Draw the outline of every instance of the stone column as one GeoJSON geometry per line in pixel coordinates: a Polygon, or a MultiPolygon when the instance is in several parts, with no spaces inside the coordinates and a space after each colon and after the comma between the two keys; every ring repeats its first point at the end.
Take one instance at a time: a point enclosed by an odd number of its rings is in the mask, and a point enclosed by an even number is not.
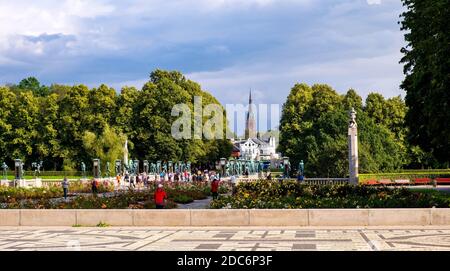
{"type": "Polygon", "coordinates": [[[349,180],[351,184],[358,184],[358,145],[357,132],[356,113],[353,107],[349,113],[350,117],[350,118],[348,130],[348,138],[349,160],[349,180]]]}

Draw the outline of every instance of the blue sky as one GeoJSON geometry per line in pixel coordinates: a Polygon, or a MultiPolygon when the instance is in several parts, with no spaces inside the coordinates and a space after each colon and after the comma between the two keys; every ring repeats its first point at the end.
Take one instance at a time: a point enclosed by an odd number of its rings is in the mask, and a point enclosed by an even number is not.
{"type": "Polygon", "coordinates": [[[0,84],[15,83],[28,76],[35,76],[44,84],[59,83],[70,84],[83,83],[93,87],[105,82],[118,90],[125,85],[141,87],[147,79],[150,72],[156,68],[180,70],[189,78],[198,82],[223,103],[245,103],[251,87],[256,103],[283,104],[292,86],[297,82],[330,84],[340,93],[344,93],[350,88],[354,88],[364,97],[370,92],[375,91],[389,97],[405,94],[398,88],[403,76],[402,72],[400,48],[404,45],[403,35],[398,26],[399,15],[403,10],[400,0],[150,0],[93,1],[71,0],[13,1],[0,0],[0,84]]]}

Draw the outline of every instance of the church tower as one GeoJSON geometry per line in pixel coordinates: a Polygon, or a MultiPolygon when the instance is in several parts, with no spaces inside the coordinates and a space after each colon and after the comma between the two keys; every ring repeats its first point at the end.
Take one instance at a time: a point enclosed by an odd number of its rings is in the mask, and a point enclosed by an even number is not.
{"type": "Polygon", "coordinates": [[[251,90],[250,89],[249,100],[249,108],[246,120],[245,137],[246,139],[251,138],[255,138],[256,136],[256,125],[255,118],[253,110],[253,106],[251,94],[251,90]]]}

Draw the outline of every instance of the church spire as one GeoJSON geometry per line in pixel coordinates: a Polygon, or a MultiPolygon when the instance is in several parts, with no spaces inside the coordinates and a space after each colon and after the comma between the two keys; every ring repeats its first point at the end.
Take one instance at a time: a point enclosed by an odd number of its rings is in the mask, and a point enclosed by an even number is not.
{"type": "Polygon", "coordinates": [[[249,103],[248,108],[249,106],[246,122],[245,133],[245,137],[246,139],[250,138],[254,138],[257,136],[256,133],[256,126],[255,117],[253,111],[253,105],[251,93],[251,89],[250,88],[249,99],[249,103]]]}

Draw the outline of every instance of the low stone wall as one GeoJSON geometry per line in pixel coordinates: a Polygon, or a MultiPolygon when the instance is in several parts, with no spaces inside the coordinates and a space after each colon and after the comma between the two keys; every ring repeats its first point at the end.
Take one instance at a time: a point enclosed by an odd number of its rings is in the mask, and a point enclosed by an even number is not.
{"type": "Polygon", "coordinates": [[[411,226],[442,225],[450,226],[450,209],[441,209],[434,208],[430,209],[287,209],[242,209],[238,210],[228,209],[206,210],[181,210],[177,209],[167,210],[112,210],[84,209],[64,210],[42,209],[0,210],[0,226],[71,226],[75,225],[88,226],[95,226],[101,222],[114,226],[398,226],[407,225],[411,226]]]}

